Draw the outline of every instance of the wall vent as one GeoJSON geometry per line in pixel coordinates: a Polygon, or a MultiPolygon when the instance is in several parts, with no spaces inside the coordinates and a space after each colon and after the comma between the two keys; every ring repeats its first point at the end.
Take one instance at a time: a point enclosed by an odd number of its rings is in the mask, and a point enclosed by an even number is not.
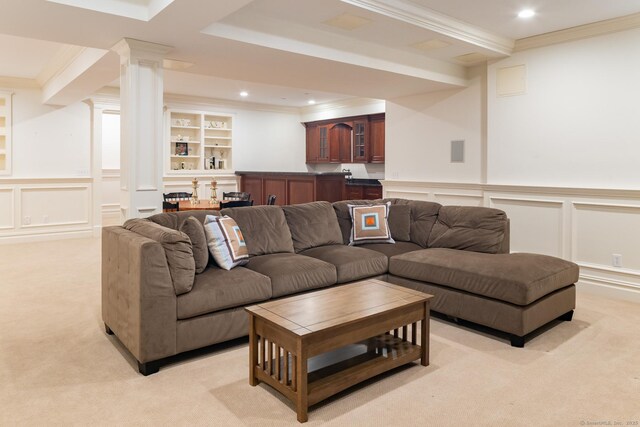
{"type": "Polygon", "coordinates": [[[451,140],[451,163],[464,163],[464,146],[465,140],[451,140]]]}

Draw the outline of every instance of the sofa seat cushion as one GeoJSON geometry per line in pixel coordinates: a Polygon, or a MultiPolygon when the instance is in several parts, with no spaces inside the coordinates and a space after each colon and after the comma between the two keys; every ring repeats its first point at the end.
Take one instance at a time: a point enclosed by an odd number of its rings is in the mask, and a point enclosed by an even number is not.
{"type": "Polygon", "coordinates": [[[272,292],[272,297],[278,297],[307,290],[324,287],[335,284],[337,279],[336,269],[333,265],[320,260],[298,254],[282,253],[252,257],[245,267],[259,273],[269,277],[271,280],[272,292]]]}
{"type": "Polygon", "coordinates": [[[389,258],[393,256],[403,254],[409,252],[424,249],[419,245],[411,242],[398,241],[394,244],[379,244],[381,243],[359,245],[359,247],[369,249],[383,254],[389,258]]]}
{"type": "Polygon", "coordinates": [[[552,292],[577,282],[579,273],[578,266],[574,263],[550,256],[524,253],[504,254],[491,254],[440,248],[410,252],[392,257],[390,261],[389,273],[398,276],[445,286],[522,306],[527,305],[552,292]]]}
{"type": "MultiPolygon", "coordinates": [[[[360,279],[387,273],[388,265],[388,260],[387,256],[381,253],[360,247],[339,245],[327,245],[306,250],[300,254],[315,258],[331,264],[335,266],[337,273],[337,283],[344,283],[360,279]]],[[[378,244],[382,246],[386,244],[378,244]]]]}
{"type": "Polygon", "coordinates": [[[237,267],[231,270],[225,270],[211,265],[203,273],[196,276],[194,285],[190,292],[177,296],[177,311],[178,319],[186,319],[230,308],[238,307],[270,299],[272,295],[270,278],[243,267],[237,267]]]}

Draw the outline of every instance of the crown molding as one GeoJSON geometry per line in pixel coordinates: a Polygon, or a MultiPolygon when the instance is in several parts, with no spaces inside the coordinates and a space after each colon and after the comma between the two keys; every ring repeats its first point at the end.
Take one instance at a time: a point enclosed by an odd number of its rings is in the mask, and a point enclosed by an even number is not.
{"type": "Polygon", "coordinates": [[[383,110],[379,112],[384,112],[384,107],[385,101],[383,100],[367,98],[348,98],[342,100],[309,106],[300,107],[301,114],[310,114],[322,112],[347,108],[362,107],[379,104],[383,104],[383,110]]]}
{"type": "Polygon", "coordinates": [[[194,96],[166,93],[164,95],[164,103],[171,105],[179,104],[185,106],[207,107],[208,108],[214,107],[233,108],[248,110],[294,114],[299,114],[299,108],[256,103],[221,99],[204,97],[196,97],[194,96]]]}
{"type": "MultiPolygon", "coordinates": [[[[295,107],[281,106],[268,104],[254,103],[242,101],[237,101],[215,98],[186,95],[170,93],[164,93],[164,104],[173,107],[175,104],[181,107],[202,108],[220,107],[221,108],[235,108],[248,110],[283,113],[292,114],[300,114],[300,107],[295,107]]],[[[119,106],[120,96],[120,90],[116,87],[108,86],[101,89],[89,98],[92,102],[97,103],[101,102],[105,104],[116,102],[119,106]]]]}
{"type": "Polygon", "coordinates": [[[530,37],[516,40],[514,48],[514,52],[516,52],[567,42],[608,34],[623,31],[640,27],[640,13],[634,14],[583,25],[530,37]]]}
{"type": "Polygon", "coordinates": [[[407,0],[340,0],[343,2],[352,5],[435,32],[491,51],[500,55],[511,55],[514,47],[514,39],[506,38],[440,13],[428,8],[419,6],[407,0]]]}
{"type": "Polygon", "coordinates": [[[32,79],[24,78],[10,77],[6,77],[0,76],[0,88],[13,89],[40,89],[40,87],[36,80],[32,79]]]}
{"type": "Polygon", "coordinates": [[[52,59],[48,62],[35,79],[40,86],[43,87],[50,81],[58,76],[72,64],[74,60],[78,57],[85,51],[85,47],[70,45],[63,45],[56,53],[52,59]]]}

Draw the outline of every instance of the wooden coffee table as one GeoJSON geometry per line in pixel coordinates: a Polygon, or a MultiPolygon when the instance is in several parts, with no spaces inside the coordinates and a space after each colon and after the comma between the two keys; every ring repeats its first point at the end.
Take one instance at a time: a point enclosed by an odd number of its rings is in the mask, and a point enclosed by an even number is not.
{"type": "Polygon", "coordinates": [[[246,308],[250,318],[250,363],[249,382],[254,387],[261,381],[276,389],[296,405],[298,422],[306,422],[308,407],[355,384],[394,368],[419,359],[424,367],[429,364],[429,316],[431,295],[377,280],[365,280],[354,283],[268,302],[246,308]],[[416,343],[418,327],[420,327],[420,344],[416,343]]]}

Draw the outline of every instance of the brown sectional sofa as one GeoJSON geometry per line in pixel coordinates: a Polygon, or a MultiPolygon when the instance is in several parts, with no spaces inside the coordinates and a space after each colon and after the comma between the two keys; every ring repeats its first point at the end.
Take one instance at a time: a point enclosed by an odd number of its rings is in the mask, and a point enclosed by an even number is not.
{"type": "Polygon", "coordinates": [[[509,223],[504,211],[478,207],[442,206],[436,203],[398,199],[386,199],[378,201],[317,202],[290,206],[263,206],[225,209],[221,211],[193,211],[159,214],[144,220],[130,220],[123,226],[103,228],[102,295],[102,312],[107,332],[114,333],[138,361],[139,371],[146,375],[157,371],[166,358],[187,351],[247,335],[249,323],[244,306],[275,298],[369,278],[377,278],[433,294],[432,309],[449,316],[474,322],[509,334],[512,345],[522,347],[527,334],[557,318],[570,320],[575,306],[575,283],[578,279],[578,267],[573,263],[547,256],[531,254],[509,254],[509,223]],[[202,223],[206,215],[228,215],[235,219],[244,235],[250,256],[248,263],[228,271],[218,268],[211,258],[202,273],[194,274],[203,257],[198,236],[190,238],[182,231],[192,216],[202,223]],[[390,201],[389,228],[396,243],[372,243],[348,247],[351,225],[348,204],[367,204],[390,201]]]}

